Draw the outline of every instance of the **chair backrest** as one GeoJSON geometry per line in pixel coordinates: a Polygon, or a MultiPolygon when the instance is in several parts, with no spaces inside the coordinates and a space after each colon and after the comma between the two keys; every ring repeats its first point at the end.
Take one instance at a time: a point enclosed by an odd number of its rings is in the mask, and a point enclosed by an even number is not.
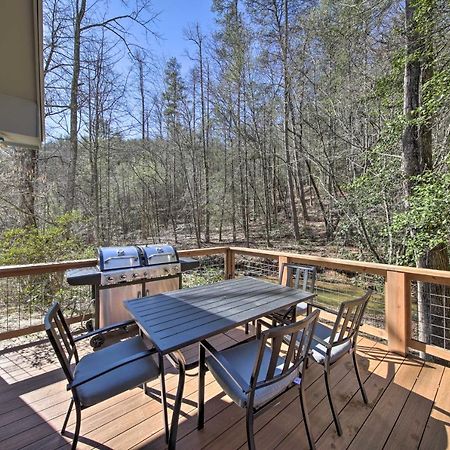
{"type": "Polygon", "coordinates": [[[72,358],[75,358],[75,362],[78,363],[79,359],[77,349],[68,325],[64,317],[59,304],[56,302],[51,306],[46,315],[44,321],[44,327],[49,339],[61,365],[65,375],[69,382],[73,382],[73,376],[71,368],[71,364],[72,358]]]}
{"type": "Polygon", "coordinates": [[[282,380],[290,375],[298,369],[308,355],[309,350],[313,335],[315,325],[319,316],[319,310],[315,310],[301,321],[287,325],[271,328],[262,332],[260,336],[260,344],[259,353],[255,363],[250,384],[253,390],[282,380]],[[267,349],[267,343],[271,339],[271,355],[269,363],[262,378],[260,375],[262,365],[263,357],[267,349]],[[280,372],[279,362],[281,357],[285,360],[280,372]],[[283,344],[287,347],[282,349],[283,344]]]}
{"type": "Polygon", "coordinates": [[[329,342],[334,346],[339,345],[352,339],[356,339],[363,316],[372,292],[370,287],[362,297],[356,299],[342,302],[339,309],[329,342]]]}
{"type": "Polygon", "coordinates": [[[288,263],[287,264],[283,264],[281,270],[279,278],[279,283],[289,287],[293,287],[297,289],[302,288],[302,290],[312,292],[314,291],[316,278],[316,268],[313,266],[306,266],[288,263]]]}

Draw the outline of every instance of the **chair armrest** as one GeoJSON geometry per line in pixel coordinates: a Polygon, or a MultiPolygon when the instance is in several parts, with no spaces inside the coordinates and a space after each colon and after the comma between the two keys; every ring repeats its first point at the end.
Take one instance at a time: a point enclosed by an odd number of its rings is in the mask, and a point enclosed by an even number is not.
{"type": "Polygon", "coordinates": [[[257,319],[257,323],[258,325],[261,324],[268,328],[273,328],[273,325],[269,323],[262,319],[257,319]]]}
{"type": "Polygon", "coordinates": [[[234,370],[229,361],[209,343],[205,340],[199,342],[221,366],[236,385],[246,393],[250,391],[250,387],[248,383],[236,372],[234,370]]]}
{"type": "Polygon", "coordinates": [[[325,341],[319,337],[314,335],[313,334],[313,338],[311,338],[320,344],[327,348],[327,349],[332,347],[332,343],[331,345],[330,343],[325,341]]]}
{"type": "Polygon", "coordinates": [[[261,334],[261,325],[265,325],[264,326],[269,329],[274,327],[272,326],[274,325],[270,324],[262,319],[258,319],[257,322],[256,338],[260,338],[261,334]]]}
{"type": "MultiPolygon", "coordinates": [[[[290,325],[293,323],[291,319],[286,316],[278,315],[275,314],[277,313],[273,313],[276,321],[277,322],[281,325],[275,325],[275,326],[286,325],[290,325]]],[[[269,327],[271,328],[275,327],[272,325],[269,327]]]]}
{"type": "Polygon", "coordinates": [[[156,349],[153,349],[141,352],[140,352],[126,358],[123,358],[110,366],[105,368],[96,374],[69,384],[67,386],[67,390],[73,389],[78,387],[93,380],[102,376],[110,372],[126,365],[157,353],[156,349]]]}
{"type": "Polygon", "coordinates": [[[330,308],[326,307],[326,306],[313,303],[306,302],[308,306],[309,311],[310,310],[313,308],[321,310],[329,313],[337,316],[336,311],[335,311],[330,308]]]}
{"type": "Polygon", "coordinates": [[[78,342],[84,339],[89,338],[96,335],[101,333],[108,332],[115,329],[124,327],[132,324],[136,322],[132,319],[129,320],[113,324],[93,331],[74,338],[74,342],[78,342]]]}

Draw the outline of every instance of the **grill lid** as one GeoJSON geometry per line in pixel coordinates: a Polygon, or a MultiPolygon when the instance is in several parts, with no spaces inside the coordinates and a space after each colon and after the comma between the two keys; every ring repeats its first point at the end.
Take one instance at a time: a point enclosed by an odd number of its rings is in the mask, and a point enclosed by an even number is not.
{"type": "Polygon", "coordinates": [[[99,247],[98,250],[99,270],[103,271],[140,267],[141,265],[138,250],[135,246],[125,246],[123,247],[99,247]]]}
{"type": "Polygon", "coordinates": [[[144,266],[150,266],[162,264],[174,263],[178,263],[179,261],[177,253],[174,247],[165,243],[164,245],[144,245],[138,246],[142,256],[144,266]]]}

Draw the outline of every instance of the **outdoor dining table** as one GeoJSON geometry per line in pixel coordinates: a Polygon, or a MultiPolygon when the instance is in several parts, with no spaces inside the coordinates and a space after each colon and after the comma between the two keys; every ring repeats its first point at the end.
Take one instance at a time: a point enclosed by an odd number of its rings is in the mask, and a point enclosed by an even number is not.
{"type": "MultiPolygon", "coordinates": [[[[300,302],[306,302],[315,297],[313,293],[292,288],[250,277],[241,277],[212,284],[178,290],[126,301],[125,305],[142,332],[154,345],[160,356],[160,364],[163,371],[162,356],[168,356],[175,362],[179,371],[179,379],[169,434],[168,449],[175,449],[179,416],[183,394],[186,366],[183,356],[179,351],[185,347],[252,321],[269,314],[277,310],[292,306],[300,302]]],[[[199,395],[203,395],[204,386],[199,386],[199,395]]],[[[162,383],[164,378],[164,373],[162,373],[162,383]]]]}

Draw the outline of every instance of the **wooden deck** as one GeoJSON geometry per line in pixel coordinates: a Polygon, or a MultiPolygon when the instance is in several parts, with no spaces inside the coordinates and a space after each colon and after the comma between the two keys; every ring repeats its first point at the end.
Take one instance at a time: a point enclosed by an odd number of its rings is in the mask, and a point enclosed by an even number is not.
{"type": "MultiPolygon", "coordinates": [[[[350,358],[346,359],[332,369],[333,392],[343,429],[343,437],[338,437],[333,426],[320,367],[311,363],[306,380],[306,394],[313,434],[319,449],[413,449],[444,449],[450,447],[450,368],[412,358],[405,358],[388,353],[384,345],[361,337],[358,352],[359,363],[370,403],[368,407],[362,402],[350,358]]],[[[0,449],[53,449],[70,447],[70,437],[61,437],[60,431],[70,396],[65,389],[66,383],[47,343],[18,349],[0,351],[0,449]]],[[[140,389],[134,389],[84,411],[78,448],[118,449],[133,448],[164,449],[162,412],[159,402],[144,395],[140,389]]],[[[197,377],[187,377],[178,438],[178,449],[246,449],[245,423],[244,412],[229,401],[208,372],[206,380],[205,428],[201,432],[196,430],[197,377]]],[[[255,419],[257,449],[297,449],[308,448],[298,398],[294,389],[281,396],[281,400],[255,419]]],[[[245,335],[240,328],[212,339],[215,346],[226,347],[242,339],[245,335]]],[[[177,374],[171,369],[166,379],[170,403],[173,399],[177,384],[177,374]]],[[[191,358],[196,356],[196,348],[190,348],[184,353],[191,358]]],[[[150,385],[159,390],[159,382],[150,385]]],[[[73,430],[73,419],[67,430],[73,430]]]]}

